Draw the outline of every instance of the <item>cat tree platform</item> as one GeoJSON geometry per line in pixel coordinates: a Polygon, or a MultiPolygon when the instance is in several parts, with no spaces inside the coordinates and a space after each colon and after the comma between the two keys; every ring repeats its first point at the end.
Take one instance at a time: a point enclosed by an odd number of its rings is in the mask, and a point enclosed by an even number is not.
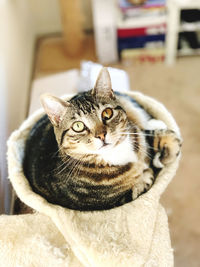
{"type": "MultiPolygon", "coordinates": [[[[22,165],[24,153],[24,147],[27,136],[32,126],[43,114],[43,110],[41,109],[32,114],[10,138],[8,144],[8,156],[9,178],[19,198],[27,205],[36,211],[34,214],[21,215],[17,216],[1,216],[0,219],[0,266],[39,266],[43,267],[48,266],[68,266],[72,267],[83,266],[97,267],[104,266],[114,267],[119,266],[129,267],[138,266],[173,266],[173,252],[171,246],[166,212],[159,202],[161,195],[174,176],[178,167],[180,155],[175,162],[162,169],[150,190],[135,200],[122,206],[109,210],[104,211],[82,212],[71,210],[55,205],[49,203],[44,199],[32,191],[26,178],[24,175],[22,165]]],[[[142,94],[129,92],[128,94],[134,98],[150,112],[153,117],[164,121],[169,129],[174,130],[179,136],[180,134],[177,124],[171,115],[162,104],[155,100],[142,94]]]]}

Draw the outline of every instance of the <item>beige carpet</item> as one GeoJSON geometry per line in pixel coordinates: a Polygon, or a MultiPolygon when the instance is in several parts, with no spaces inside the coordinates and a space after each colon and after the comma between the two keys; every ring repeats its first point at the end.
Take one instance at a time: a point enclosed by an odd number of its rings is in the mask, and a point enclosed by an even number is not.
{"type": "Polygon", "coordinates": [[[162,202],[167,209],[168,213],[172,242],[175,254],[175,266],[182,267],[195,267],[200,266],[200,173],[199,169],[200,165],[200,57],[193,58],[182,58],[178,59],[176,64],[172,67],[167,67],[163,64],[137,64],[135,65],[131,62],[124,62],[121,66],[129,73],[133,90],[138,90],[159,100],[170,110],[176,119],[181,130],[184,141],[183,145],[182,158],[181,164],[176,176],[170,185],[162,198],[162,202]]]}
{"type": "MultiPolygon", "coordinates": [[[[191,57],[189,58],[180,58],[173,67],[167,67],[163,63],[149,64],[151,63],[135,64],[132,60],[127,60],[119,64],[111,66],[122,68],[127,71],[130,76],[131,85],[133,90],[138,90],[159,100],[170,110],[176,119],[181,130],[184,141],[182,161],[176,176],[168,188],[163,197],[162,201],[168,212],[172,243],[175,254],[175,267],[195,267],[200,266],[200,176],[199,172],[200,162],[200,132],[199,128],[200,120],[200,57],[191,57]]],[[[90,52],[72,60],[63,54],[62,47],[59,39],[58,42],[46,39],[38,48],[35,72],[35,76],[40,76],[77,67],[81,59],[95,59],[93,43],[90,40],[90,52]]]]}

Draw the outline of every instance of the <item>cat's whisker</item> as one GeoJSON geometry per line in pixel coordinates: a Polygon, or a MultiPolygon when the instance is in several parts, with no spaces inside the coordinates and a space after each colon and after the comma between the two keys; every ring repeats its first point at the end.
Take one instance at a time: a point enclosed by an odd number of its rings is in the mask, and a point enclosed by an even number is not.
{"type": "MultiPolygon", "coordinates": [[[[63,165],[59,166],[60,167],[64,165],[64,168],[62,168],[56,173],[58,174],[62,173],[69,165],[70,164],[61,164],[63,165]]],[[[73,160],[72,162],[71,160],[70,165],[73,164],[73,160]]]]}
{"type": "Polygon", "coordinates": [[[67,177],[65,177],[65,181],[66,183],[71,176],[72,178],[72,173],[74,172],[75,168],[75,167],[78,163],[79,162],[75,162],[72,166],[70,171],[68,173],[67,177]]]}
{"type": "MultiPolygon", "coordinates": [[[[151,152],[148,151],[146,146],[147,144],[145,143],[144,145],[141,141],[140,144],[137,145],[136,149],[141,151],[146,156],[150,159],[152,158],[152,156],[151,152]]],[[[123,136],[143,136],[141,137],[150,136],[155,136],[152,134],[153,135],[149,134],[145,134],[144,132],[139,133],[135,133],[128,131],[129,132],[121,131],[123,132],[118,132],[119,137],[120,135],[123,136]]],[[[148,148],[154,150],[154,148],[148,145],[148,148]]]]}
{"type": "Polygon", "coordinates": [[[147,134],[143,132],[142,133],[138,133],[126,132],[120,132],[120,134],[129,135],[136,135],[140,136],[138,135],[143,136],[153,136],[154,138],[154,135],[152,134],[147,134]]]}
{"type": "Polygon", "coordinates": [[[85,155],[84,155],[81,160],[80,160],[78,165],[77,165],[75,170],[77,171],[73,174],[73,177],[75,177],[75,176],[79,177],[79,174],[81,170],[80,166],[82,161],[85,157],[85,155]]]}
{"type": "MultiPolygon", "coordinates": [[[[67,181],[73,171],[73,170],[78,162],[79,161],[74,160],[73,161],[70,165],[70,170],[68,174],[67,178],[65,178],[65,181],[67,181]]],[[[62,172],[69,166],[65,166],[62,170],[61,172],[62,172]]]]}
{"type": "Polygon", "coordinates": [[[62,167],[64,165],[70,166],[69,165],[75,160],[71,158],[70,158],[66,160],[64,157],[65,156],[60,157],[62,158],[62,164],[59,166],[58,167],[59,170],[61,166],[62,167]]]}
{"type": "Polygon", "coordinates": [[[57,151],[55,153],[54,152],[52,156],[55,157],[57,155],[58,155],[62,148],[62,147],[63,146],[59,147],[57,151]]]}
{"type": "Polygon", "coordinates": [[[133,144],[136,145],[136,150],[140,151],[144,154],[149,157],[151,157],[151,155],[147,150],[145,145],[141,143],[139,144],[133,144]]]}
{"type": "Polygon", "coordinates": [[[84,155],[80,157],[71,168],[71,171],[69,172],[67,178],[66,176],[66,180],[67,182],[70,177],[75,177],[75,174],[77,174],[80,168],[78,167],[80,166],[82,161],[85,156],[86,155],[84,155]]]}
{"type": "Polygon", "coordinates": [[[63,167],[64,164],[65,166],[65,162],[64,162],[55,169],[58,171],[63,167]]]}
{"type": "Polygon", "coordinates": [[[145,146],[140,146],[140,149],[145,155],[146,156],[150,159],[152,158],[152,154],[148,151],[147,151],[145,146]]]}
{"type": "Polygon", "coordinates": [[[71,174],[71,177],[76,177],[77,176],[78,178],[78,172],[80,172],[80,166],[83,158],[77,162],[76,166],[74,166],[73,171],[71,174]]]}
{"type": "Polygon", "coordinates": [[[69,158],[66,160],[63,155],[62,159],[63,157],[63,163],[57,168],[59,169],[64,165],[65,165],[63,169],[59,170],[58,174],[64,171],[67,167],[72,166],[74,165],[72,164],[77,162],[77,159],[71,158],[69,158]]]}

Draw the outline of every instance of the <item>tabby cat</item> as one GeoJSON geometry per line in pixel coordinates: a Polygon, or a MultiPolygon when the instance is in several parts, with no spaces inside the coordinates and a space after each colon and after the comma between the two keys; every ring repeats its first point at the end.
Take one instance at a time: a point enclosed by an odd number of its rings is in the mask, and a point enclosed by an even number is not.
{"type": "Polygon", "coordinates": [[[124,94],[112,91],[111,80],[107,69],[103,68],[98,76],[95,87],[87,92],[79,93],[67,101],[62,100],[50,95],[42,95],[41,101],[46,113],[32,128],[26,143],[24,162],[24,172],[33,190],[51,203],[77,210],[101,210],[114,208],[135,199],[151,187],[160,169],[174,161],[180,152],[181,141],[174,132],[167,130],[163,122],[154,119],[133,99],[124,94]],[[150,130],[149,125],[155,128],[150,130]]]}

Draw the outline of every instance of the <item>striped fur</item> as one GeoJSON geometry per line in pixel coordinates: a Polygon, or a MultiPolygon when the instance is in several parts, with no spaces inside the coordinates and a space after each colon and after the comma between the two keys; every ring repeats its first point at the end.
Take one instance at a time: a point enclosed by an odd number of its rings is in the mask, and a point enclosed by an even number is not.
{"type": "Polygon", "coordinates": [[[113,208],[128,202],[136,198],[151,187],[159,170],[165,165],[173,161],[180,151],[180,141],[173,132],[166,130],[156,130],[148,131],[144,129],[145,122],[153,118],[135,101],[121,94],[117,93],[110,98],[98,97],[95,96],[93,90],[86,92],[77,94],[66,104],[61,102],[67,112],[63,111],[62,120],[58,117],[49,119],[46,115],[37,122],[32,129],[26,144],[24,163],[24,172],[29,181],[31,186],[35,192],[46,198],[49,202],[63,206],[71,209],[82,210],[100,210],[113,208]],[[73,122],[80,121],[84,123],[84,131],[76,133],[72,128],[73,122]],[[114,116],[110,119],[103,119],[102,112],[107,107],[112,108],[114,116]],[[131,117],[127,106],[131,106],[131,117]],[[154,160],[159,153],[156,160],[154,160]]]}

